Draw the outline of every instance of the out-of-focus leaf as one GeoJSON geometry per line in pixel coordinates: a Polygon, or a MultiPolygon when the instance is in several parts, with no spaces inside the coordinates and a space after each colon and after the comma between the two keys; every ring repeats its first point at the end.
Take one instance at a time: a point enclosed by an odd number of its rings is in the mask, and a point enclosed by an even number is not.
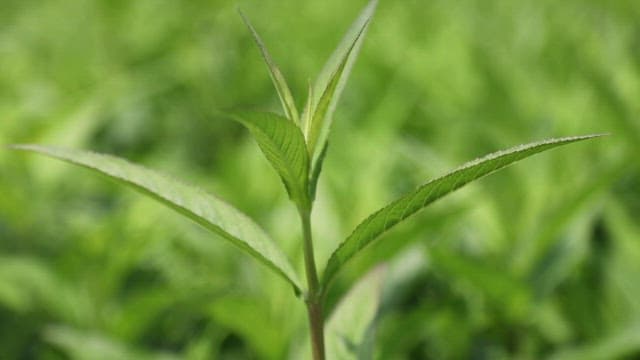
{"type": "Polygon", "coordinates": [[[552,360],[599,360],[624,358],[627,356],[637,354],[640,349],[640,324],[635,324],[597,342],[574,348],[560,351],[549,358],[552,360]]]}
{"type": "Polygon", "coordinates": [[[252,133],[266,157],[279,174],[291,199],[301,208],[306,209],[308,202],[307,185],[308,181],[309,163],[304,136],[297,126],[283,117],[272,113],[243,111],[233,113],[232,117],[247,127],[252,133]]]}
{"type": "Polygon", "coordinates": [[[96,171],[121,182],[161,202],[209,230],[221,236],[250,254],[289,281],[297,291],[301,290],[300,283],[295,272],[286,257],[265,232],[247,216],[221,200],[196,187],[189,186],[141,166],[130,163],[122,159],[112,156],[83,151],[35,145],[15,145],[11,148],[39,153],[96,171]]]}
{"type": "MultiPolygon", "coordinates": [[[[573,193],[567,195],[560,206],[553,210],[548,219],[542,223],[533,239],[527,239],[530,244],[524,246],[522,251],[530,258],[529,262],[533,263],[529,274],[537,290],[538,295],[542,296],[549,293],[569,272],[557,272],[563,261],[575,255],[576,251],[572,248],[577,244],[569,244],[565,241],[555,242],[558,233],[579,215],[590,201],[607,187],[614,179],[618,179],[628,167],[625,161],[618,164],[613,164],[606,170],[599,172],[599,177],[579,188],[574,189],[573,193]]],[[[521,254],[517,254],[516,258],[522,258],[521,254]]]]}
{"type": "Polygon", "coordinates": [[[139,359],[146,360],[176,360],[180,357],[165,353],[149,353],[133,348],[114,339],[95,333],[88,333],[84,330],[76,329],[65,326],[50,326],[45,329],[44,336],[47,341],[62,348],[67,355],[72,359],[87,360],[112,360],[116,359],[129,360],[139,359]]]}
{"type": "Polygon", "coordinates": [[[535,154],[544,151],[563,145],[600,136],[602,135],[589,135],[554,139],[518,146],[507,150],[500,151],[470,162],[443,176],[431,181],[412,192],[396,200],[390,204],[374,213],[356,227],[356,228],[331,256],[326,267],[322,281],[322,285],[326,288],[344,264],[365,247],[375,240],[382,234],[403,220],[437,200],[473,181],[503,168],[510,164],[535,154]]]}
{"type": "Polygon", "coordinates": [[[429,252],[430,258],[433,262],[435,268],[447,275],[451,282],[458,281],[470,285],[498,311],[503,312],[511,319],[521,319],[528,314],[531,304],[531,293],[524,283],[503,269],[499,269],[496,265],[490,262],[474,260],[434,246],[429,252]]]}
{"type": "Polygon", "coordinates": [[[85,321],[93,314],[90,302],[86,297],[80,296],[77,288],[66,282],[54,272],[50,266],[34,258],[15,256],[1,256],[0,261],[0,305],[18,312],[32,312],[44,308],[50,315],[77,323],[85,321]]]}
{"type": "Polygon", "coordinates": [[[209,308],[210,313],[217,323],[223,325],[233,332],[239,335],[248,342],[260,358],[271,359],[275,359],[282,358],[282,354],[286,348],[287,338],[283,331],[284,327],[279,325],[274,318],[268,303],[257,297],[252,297],[226,296],[214,300],[209,308]]]}
{"type": "Polygon", "coordinates": [[[373,355],[373,347],[375,332],[375,320],[380,304],[386,272],[385,265],[378,267],[362,278],[358,284],[343,298],[329,318],[326,328],[327,359],[371,359],[373,355]]]}
{"type": "Polygon", "coordinates": [[[42,264],[32,259],[13,257],[2,257],[0,260],[0,304],[6,307],[14,309],[17,311],[24,311],[31,310],[37,300],[42,301],[41,297],[60,290],[60,286],[49,269],[42,264]]]}
{"type": "Polygon", "coordinates": [[[268,67],[274,86],[276,89],[287,118],[293,121],[294,123],[299,124],[299,115],[295,105],[295,102],[285,79],[280,70],[273,60],[263,41],[246,16],[240,11],[239,12],[246,25],[249,29],[268,67]]]}

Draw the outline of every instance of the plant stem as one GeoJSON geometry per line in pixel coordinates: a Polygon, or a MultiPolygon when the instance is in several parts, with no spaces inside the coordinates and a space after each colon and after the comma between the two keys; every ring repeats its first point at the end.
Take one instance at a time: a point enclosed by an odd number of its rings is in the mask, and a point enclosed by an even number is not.
{"type": "Polygon", "coordinates": [[[307,302],[307,307],[311,334],[312,354],[314,360],[325,360],[324,337],[323,333],[324,329],[323,323],[322,308],[320,302],[307,302]]]}
{"type": "Polygon", "coordinates": [[[306,302],[308,313],[313,360],[325,360],[324,341],[324,326],[321,301],[322,301],[316,269],[313,247],[310,218],[310,210],[306,209],[300,212],[303,231],[304,248],[304,258],[307,282],[308,284],[308,293],[305,300],[306,302]]]}

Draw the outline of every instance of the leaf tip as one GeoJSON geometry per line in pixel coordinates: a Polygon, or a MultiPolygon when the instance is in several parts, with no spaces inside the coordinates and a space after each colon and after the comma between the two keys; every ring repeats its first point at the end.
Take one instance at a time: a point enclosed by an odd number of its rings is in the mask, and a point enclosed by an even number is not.
{"type": "Polygon", "coordinates": [[[594,133],[596,134],[581,135],[570,137],[565,139],[572,141],[579,141],[593,139],[603,137],[607,137],[611,135],[611,133],[594,133]]]}
{"type": "Polygon", "coordinates": [[[242,10],[240,6],[236,6],[236,11],[240,17],[241,17],[243,21],[247,26],[251,27],[249,21],[247,17],[242,10]]]}
{"type": "Polygon", "coordinates": [[[236,10],[241,18],[245,25],[248,29],[256,42],[262,51],[263,46],[262,41],[259,36],[256,30],[249,19],[238,5],[236,9],[236,10]]]}

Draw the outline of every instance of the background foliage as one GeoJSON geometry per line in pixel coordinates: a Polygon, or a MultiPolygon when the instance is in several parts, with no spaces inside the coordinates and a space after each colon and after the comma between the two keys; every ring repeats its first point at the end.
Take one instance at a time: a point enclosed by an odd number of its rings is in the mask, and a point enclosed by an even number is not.
{"type": "MultiPolygon", "coordinates": [[[[520,143],[564,135],[611,132],[611,137],[543,154],[475,184],[415,217],[359,256],[337,281],[333,297],[384,259],[389,259],[337,308],[328,328],[341,336],[345,355],[354,341],[361,357],[435,359],[462,358],[493,359],[507,358],[608,359],[640,356],[640,122],[640,4],[633,1],[404,1],[381,1],[337,113],[314,216],[318,263],[323,265],[333,249],[364,216],[398,196],[472,158],[520,143]],[[357,312],[372,322],[346,330],[338,325],[357,312]]],[[[0,359],[172,359],[297,358],[306,345],[304,309],[287,284],[235,249],[144,197],[70,166],[31,156],[0,150],[0,359]]],[[[34,142],[112,153],[180,177],[214,192],[260,221],[301,269],[302,257],[297,219],[276,175],[241,125],[218,116],[217,109],[242,108],[278,110],[278,100],[259,54],[235,9],[236,1],[2,0],[0,15],[0,144],[34,142]]],[[[299,99],[365,1],[246,0],[239,3],[258,29],[299,99]]]]}

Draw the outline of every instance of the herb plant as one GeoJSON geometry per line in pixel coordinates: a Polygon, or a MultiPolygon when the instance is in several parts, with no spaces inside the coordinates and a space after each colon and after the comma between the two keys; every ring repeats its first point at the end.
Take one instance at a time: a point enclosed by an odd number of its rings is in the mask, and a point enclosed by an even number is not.
{"type": "Polygon", "coordinates": [[[123,183],[161,202],[245,251],[290,283],[296,293],[307,305],[312,355],[314,360],[325,359],[325,308],[328,290],[339,273],[352,258],[394,226],[439,199],[474,181],[527,157],[559,146],[600,136],[593,135],[557,138],[518,146],[491,154],[467,163],[443,176],[430,181],[375,212],[358,225],[333,253],[320,276],[315,261],[312,234],[312,213],[318,182],[328,147],[328,139],[334,111],[358,52],[378,1],[372,0],[363,10],[321,72],[314,85],[309,87],[306,104],[300,113],[296,107],[293,96],[282,73],[276,65],[259,35],[246,17],[241,13],[266,63],[285,115],[264,112],[236,111],[226,115],[241,123],[252,133],[265,156],[279,175],[290,199],[298,210],[302,231],[302,244],[306,280],[304,284],[283,252],[261,227],[237,209],[209,193],[146,168],[113,156],[83,151],[36,145],[15,145],[11,148],[39,153],[90,169],[123,183]]]}

